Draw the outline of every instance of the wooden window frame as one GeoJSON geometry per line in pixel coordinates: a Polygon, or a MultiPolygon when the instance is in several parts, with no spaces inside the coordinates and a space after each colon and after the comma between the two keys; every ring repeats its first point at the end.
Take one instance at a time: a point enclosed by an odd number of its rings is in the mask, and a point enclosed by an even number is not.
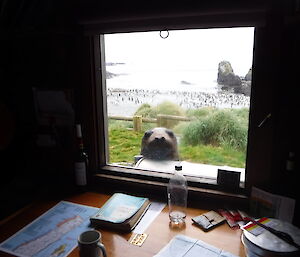
{"type": "MultiPolygon", "coordinates": [[[[235,193],[224,192],[219,190],[216,184],[205,181],[190,181],[189,187],[191,194],[196,199],[200,196],[209,199],[236,202],[244,204],[248,202],[248,197],[252,186],[266,183],[271,177],[271,152],[273,132],[273,128],[267,125],[266,128],[259,130],[256,125],[264,118],[263,113],[267,114],[273,110],[274,106],[274,101],[272,97],[267,101],[267,104],[261,104],[273,92],[272,81],[261,87],[265,82],[266,78],[264,66],[266,62],[273,67],[277,64],[273,62],[279,55],[274,46],[265,53],[268,43],[279,39],[280,35],[276,31],[276,24],[274,25],[273,20],[266,24],[251,22],[243,26],[255,26],[255,37],[254,44],[253,65],[256,69],[253,73],[252,86],[250,100],[250,108],[248,134],[248,145],[246,163],[246,171],[245,188],[235,193]],[[260,138],[267,138],[267,144],[264,148],[259,144],[260,138]],[[260,155],[269,151],[263,161],[260,155]],[[265,61],[265,56],[272,56],[271,60],[265,61]],[[257,169],[265,169],[264,174],[257,169]]],[[[87,30],[85,40],[89,66],[90,85],[85,85],[86,97],[86,102],[92,102],[89,123],[87,125],[89,133],[88,139],[89,143],[92,175],[92,186],[95,188],[101,188],[107,190],[125,190],[135,192],[144,192],[145,194],[160,195],[164,192],[167,184],[167,177],[163,176],[157,177],[155,172],[142,171],[141,173],[134,174],[124,167],[115,167],[106,164],[107,134],[105,128],[107,120],[105,116],[106,108],[105,87],[100,86],[105,84],[105,77],[102,75],[104,71],[100,64],[104,59],[104,45],[99,43],[104,33],[110,33],[109,24],[97,31],[93,23],[92,32],[87,30]],[[102,98],[102,102],[98,100],[102,98]]],[[[135,29],[133,27],[124,28],[124,25],[120,25],[120,29],[115,29],[119,27],[114,23],[111,32],[151,31],[151,29],[141,29],[140,25],[135,29]]],[[[206,28],[221,27],[221,23],[210,25],[204,24],[196,26],[194,22],[192,28],[206,28]]],[[[176,29],[186,29],[192,27],[181,27],[176,24],[176,29]]],[[[232,26],[236,26],[240,23],[236,21],[232,26]]],[[[157,30],[157,23],[153,29],[157,30]]],[[[131,21],[129,26],[133,26],[131,21]]],[[[224,23],[228,26],[231,24],[224,23]]]]}

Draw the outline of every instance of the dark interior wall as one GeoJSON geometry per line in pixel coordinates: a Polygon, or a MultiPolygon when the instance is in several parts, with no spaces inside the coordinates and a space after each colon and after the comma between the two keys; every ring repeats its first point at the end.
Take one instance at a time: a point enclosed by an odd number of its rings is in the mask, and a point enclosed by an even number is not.
{"type": "Polygon", "coordinates": [[[299,72],[300,48],[299,50],[300,40],[300,28],[299,23],[289,26],[284,32],[282,36],[283,40],[282,45],[282,49],[283,49],[280,62],[280,68],[278,72],[278,76],[279,84],[275,96],[277,102],[276,111],[276,115],[274,118],[274,128],[272,160],[272,164],[271,168],[272,174],[269,184],[270,183],[272,190],[278,194],[296,199],[294,223],[300,228],[300,199],[299,176],[299,136],[300,128],[296,118],[299,117],[299,97],[298,88],[299,80],[298,76],[299,72]],[[290,152],[295,153],[295,166],[293,171],[288,171],[286,167],[290,152]]]}
{"type": "Polygon", "coordinates": [[[247,161],[247,180],[250,184],[279,195],[290,197],[296,199],[296,207],[294,219],[294,223],[299,226],[300,222],[298,218],[300,214],[299,197],[300,190],[298,185],[299,153],[297,146],[299,139],[299,127],[294,120],[297,115],[298,103],[297,84],[298,79],[296,74],[299,69],[299,65],[298,61],[300,56],[299,46],[300,42],[300,34],[299,11],[297,14],[286,6],[278,3],[273,5],[270,11],[266,17],[266,26],[257,30],[256,44],[254,64],[255,68],[252,81],[255,85],[252,92],[251,124],[249,134],[249,147],[250,150],[247,161]],[[293,171],[287,171],[287,161],[289,152],[294,152],[296,157],[295,166],[293,171]],[[258,126],[270,113],[271,115],[261,127],[258,126]]]}
{"type": "MultiPolygon", "coordinates": [[[[32,157],[33,145],[32,139],[33,133],[33,114],[32,95],[24,81],[21,78],[19,74],[27,68],[17,65],[23,61],[18,59],[16,64],[13,63],[17,54],[13,50],[14,41],[9,39],[1,40],[1,69],[2,73],[1,82],[1,101],[6,107],[12,120],[14,120],[14,123],[11,127],[12,135],[6,146],[2,147],[1,156],[1,163],[4,163],[1,167],[1,202],[2,208],[9,206],[11,209],[13,205],[18,205],[18,201],[10,202],[8,194],[13,194],[16,188],[21,190],[16,192],[21,202],[33,193],[29,185],[33,183],[34,178],[32,169],[29,168],[32,157]]],[[[1,120],[1,126],[5,125],[6,120],[1,120]]],[[[5,211],[1,210],[1,216],[3,212],[5,211]]]]}
{"type": "MultiPolygon", "coordinates": [[[[85,114],[79,106],[85,103],[81,96],[85,83],[90,83],[88,76],[90,69],[87,65],[89,57],[87,37],[83,35],[80,24],[88,21],[117,21],[118,25],[122,19],[136,20],[146,17],[174,16],[174,22],[184,15],[210,14],[260,11],[265,12],[269,1],[252,1],[237,5],[232,1],[201,1],[198,6],[178,4],[164,5],[155,1],[150,3],[147,8],[136,3],[122,4],[117,8],[112,4],[89,0],[73,2],[48,0],[36,5],[35,1],[24,1],[27,5],[21,6],[13,1],[7,1],[6,9],[1,9],[0,24],[1,33],[0,44],[0,103],[5,105],[8,112],[1,124],[8,124],[10,119],[14,120],[12,127],[2,132],[12,139],[0,149],[1,166],[0,171],[1,178],[0,182],[1,216],[5,216],[33,199],[45,190],[60,191],[65,185],[72,184],[72,129],[67,130],[65,136],[70,140],[60,148],[42,149],[36,146],[36,136],[40,128],[36,125],[32,88],[49,89],[74,89],[75,118],[80,121],[85,114]]],[[[253,129],[250,133],[255,153],[250,156],[248,166],[253,170],[261,170],[260,181],[257,185],[268,190],[288,196],[295,197],[299,191],[295,173],[285,173],[287,153],[292,149],[297,150],[296,143],[299,138],[299,128],[297,124],[297,97],[296,86],[298,82],[299,58],[299,23],[287,26],[278,19],[278,7],[274,15],[269,16],[269,23],[274,25],[258,32],[263,39],[256,50],[259,54],[257,78],[259,85],[253,93],[256,99],[252,110],[255,114],[252,123],[257,124],[271,111],[273,116],[262,129],[253,129]],[[275,69],[268,68],[271,63],[275,69]]],[[[257,181],[257,178],[249,177],[250,181],[257,181]]],[[[89,95],[83,95],[87,99],[89,95]]]]}
{"type": "Polygon", "coordinates": [[[280,58],[280,64],[278,72],[278,82],[274,97],[276,100],[276,115],[274,119],[273,153],[272,151],[273,156],[271,169],[273,175],[270,184],[274,185],[274,189],[278,194],[282,194],[294,198],[298,199],[298,205],[296,205],[298,216],[300,215],[300,208],[299,203],[300,199],[299,195],[300,191],[298,182],[299,180],[299,176],[297,172],[299,171],[299,136],[300,128],[297,121],[299,106],[298,82],[300,50],[300,27],[299,23],[290,25],[283,31],[282,38],[282,50],[280,58]],[[290,152],[295,152],[296,160],[294,171],[290,172],[286,170],[286,161],[290,152]]]}
{"type": "MultiPolygon", "coordinates": [[[[72,175],[73,135],[73,127],[67,126],[58,128],[59,140],[57,146],[47,147],[38,147],[36,143],[38,133],[45,133],[45,128],[37,124],[34,103],[33,87],[39,90],[53,90],[70,89],[73,94],[73,104],[77,101],[77,89],[82,80],[80,76],[81,64],[81,36],[70,34],[62,34],[51,31],[46,31],[37,33],[9,35],[0,41],[1,70],[1,90],[0,101],[7,111],[7,119],[14,119],[14,124],[9,131],[14,131],[10,141],[0,148],[1,152],[1,178],[0,182],[1,216],[5,216],[45,192],[57,193],[72,183],[72,175]]],[[[7,121],[1,120],[1,125],[7,121]]]]}

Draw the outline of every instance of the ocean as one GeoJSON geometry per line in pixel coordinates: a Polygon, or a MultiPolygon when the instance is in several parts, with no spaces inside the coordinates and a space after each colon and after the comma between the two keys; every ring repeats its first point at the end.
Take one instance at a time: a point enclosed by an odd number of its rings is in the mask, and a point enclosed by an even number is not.
{"type": "Polygon", "coordinates": [[[199,92],[216,93],[219,89],[217,82],[217,69],[202,69],[188,68],[180,69],[173,66],[163,70],[150,67],[143,69],[140,67],[123,64],[116,64],[118,65],[107,66],[106,70],[110,73],[117,75],[106,81],[107,88],[112,89],[121,88],[129,90],[130,89],[141,89],[167,91],[186,91],[190,92],[192,91],[199,92]]]}

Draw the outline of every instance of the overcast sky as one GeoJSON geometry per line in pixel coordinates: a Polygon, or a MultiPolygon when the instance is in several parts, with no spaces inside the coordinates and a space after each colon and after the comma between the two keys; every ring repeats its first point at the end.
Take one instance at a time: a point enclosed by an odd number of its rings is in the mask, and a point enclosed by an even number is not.
{"type": "Polygon", "coordinates": [[[159,31],[153,32],[133,33],[113,34],[105,36],[105,44],[106,62],[125,62],[126,64],[141,68],[154,69],[211,69],[217,69],[219,62],[223,60],[230,61],[235,73],[241,76],[245,76],[252,64],[253,50],[254,28],[228,28],[224,29],[208,29],[169,31],[169,37],[163,40],[159,35],[159,31]]]}

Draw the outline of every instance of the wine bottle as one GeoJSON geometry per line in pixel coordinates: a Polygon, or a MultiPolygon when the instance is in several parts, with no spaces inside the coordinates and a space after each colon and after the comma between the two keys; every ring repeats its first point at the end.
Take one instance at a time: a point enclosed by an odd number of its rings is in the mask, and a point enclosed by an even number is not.
{"type": "Polygon", "coordinates": [[[82,135],[81,126],[80,124],[76,124],[76,130],[77,144],[77,149],[76,153],[74,166],[75,174],[75,180],[76,184],[79,188],[84,189],[87,187],[87,180],[88,160],[88,156],[84,149],[82,135]]]}

